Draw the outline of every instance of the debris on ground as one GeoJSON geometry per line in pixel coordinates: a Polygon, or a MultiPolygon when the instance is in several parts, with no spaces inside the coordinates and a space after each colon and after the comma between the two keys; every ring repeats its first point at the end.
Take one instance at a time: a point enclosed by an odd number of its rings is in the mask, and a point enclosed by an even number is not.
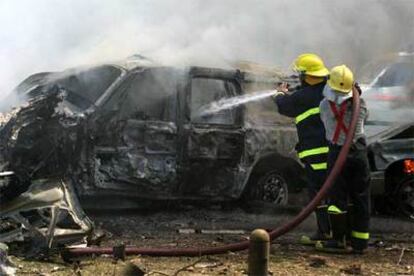
{"type": "Polygon", "coordinates": [[[363,274],[362,270],[361,265],[352,265],[345,268],[339,270],[345,274],[354,275],[361,275],[363,274]]]}
{"type": "MultiPolygon", "coordinates": [[[[273,242],[269,262],[269,275],[351,275],[361,273],[365,275],[414,275],[414,240],[410,239],[411,235],[400,234],[382,235],[380,239],[384,245],[383,247],[371,246],[366,254],[360,256],[320,254],[314,251],[312,247],[307,247],[297,244],[297,237],[301,236],[302,232],[296,232],[285,235],[273,242]],[[397,265],[402,249],[406,247],[401,263],[397,265]]],[[[11,260],[16,264],[17,270],[16,274],[38,274],[45,273],[54,275],[120,275],[127,265],[131,269],[137,267],[148,275],[173,275],[179,271],[178,275],[245,275],[247,267],[247,251],[212,256],[200,257],[161,257],[157,258],[145,256],[126,256],[125,261],[119,260],[114,260],[112,256],[81,258],[70,264],[65,263],[57,256],[52,256],[48,262],[29,260],[19,257],[11,256],[11,260]],[[57,272],[51,273],[56,267],[60,267],[57,272]],[[127,264],[131,262],[134,266],[127,264]]],[[[214,247],[240,240],[240,235],[219,235],[221,239],[217,240],[210,234],[199,234],[185,235],[177,233],[176,222],[187,223],[181,216],[186,217],[194,223],[195,228],[208,229],[207,225],[210,220],[209,213],[217,219],[222,219],[226,218],[228,223],[233,223],[236,229],[249,229],[255,224],[249,214],[237,213],[237,218],[234,211],[227,214],[198,209],[175,214],[166,214],[162,212],[149,215],[119,216],[102,215],[96,216],[91,216],[96,223],[112,233],[111,238],[102,240],[102,246],[114,246],[122,244],[133,245],[141,247],[200,247],[211,246],[214,238],[214,247]],[[192,214],[196,212],[204,214],[195,220],[192,214]],[[167,215],[170,219],[170,225],[165,225],[167,215]],[[150,217],[153,222],[149,224],[145,219],[150,217]],[[142,236],[152,237],[143,239],[142,236]]],[[[277,220],[277,215],[271,214],[268,219],[277,220]]],[[[376,237],[374,235],[372,244],[375,244],[376,237]]]]}
{"type": "Polygon", "coordinates": [[[318,256],[311,256],[309,259],[309,266],[315,268],[319,268],[327,265],[326,263],[326,259],[318,256]]]}
{"type": "Polygon", "coordinates": [[[8,257],[8,250],[9,250],[7,245],[3,243],[0,243],[0,275],[11,276],[15,275],[16,271],[16,267],[15,266],[10,260],[8,257]]]}
{"type": "Polygon", "coordinates": [[[33,257],[45,254],[47,255],[50,249],[60,243],[71,243],[81,242],[86,243],[86,239],[93,229],[93,224],[83,212],[76,200],[70,184],[60,180],[45,180],[41,181],[34,181],[28,190],[11,200],[0,202],[0,215],[2,226],[0,236],[0,242],[24,241],[28,244],[31,244],[30,248],[22,250],[27,257],[33,257]],[[70,226],[58,222],[59,218],[70,221],[70,226]]]}
{"type": "Polygon", "coordinates": [[[131,262],[127,262],[122,270],[121,269],[120,275],[125,276],[143,276],[147,273],[135,264],[131,262]]]}

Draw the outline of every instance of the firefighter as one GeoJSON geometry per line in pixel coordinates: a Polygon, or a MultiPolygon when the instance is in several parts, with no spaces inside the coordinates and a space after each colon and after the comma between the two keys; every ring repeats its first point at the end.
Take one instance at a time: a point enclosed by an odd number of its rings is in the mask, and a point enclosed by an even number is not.
{"type": "MultiPolygon", "coordinates": [[[[301,86],[297,91],[289,95],[276,96],[274,99],[280,114],[290,117],[295,118],[298,137],[298,143],[296,147],[297,152],[300,159],[305,166],[306,175],[308,183],[308,191],[310,199],[313,199],[325,181],[327,168],[327,157],[328,149],[324,127],[319,114],[319,105],[323,97],[323,92],[329,72],[321,58],[314,54],[306,53],[297,57],[293,64],[293,70],[297,72],[301,81],[301,86]]],[[[315,234],[308,236],[302,236],[300,240],[302,244],[314,246],[317,241],[329,238],[330,230],[328,218],[326,211],[326,205],[322,204],[316,210],[316,214],[318,229],[315,234]]],[[[280,89],[286,89],[286,85],[278,88],[280,89]]]]}
{"type": "MultiPolygon", "coordinates": [[[[360,111],[352,144],[345,163],[330,192],[328,200],[328,212],[331,223],[332,233],[332,239],[327,241],[321,241],[316,244],[316,248],[323,251],[363,253],[368,244],[369,234],[369,211],[370,203],[369,188],[370,176],[367,155],[367,149],[364,131],[364,123],[368,115],[367,106],[361,97],[360,104],[360,111]],[[352,248],[346,247],[349,241],[352,248]]],[[[352,114],[352,89],[354,85],[361,94],[359,87],[355,85],[352,71],[345,64],[332,68],[327,85],[323,91],[325,98],[320,105],[320,115],[325,127],[326,135],[329,144],[328,163],[328,173],[332,168],[343,145],[350,126],[352,114]]]]}

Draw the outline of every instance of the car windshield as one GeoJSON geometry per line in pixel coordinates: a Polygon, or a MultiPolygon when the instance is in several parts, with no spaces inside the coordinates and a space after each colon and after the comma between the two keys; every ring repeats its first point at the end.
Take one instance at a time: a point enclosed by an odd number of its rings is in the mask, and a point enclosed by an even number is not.
{"type": "Polygon", "coordinates": [[[177,89],[180,80],[183,76],[182,72],[178,70],[174,70],[167,68],[148,68],[141,71],[131,73],[118,89],[110,97],[104,105],[104,109],[108,111],[119,111],[120,118],[125,119],[148,120],[174,121],[176,117],[176,112],[177,102],[176,104],[177,89]]]}
{"type": "Polygon", "coordinates": [[[391,65],[382,71],[382,72],[379,76],[374,82],[373,86],[378,87],[384,87],[403,86],[408,84],[414,80],[414,63],[403,62],[405,63],[396,63],[391,65]]]}
{"type": "Polygon", "coordinates": [[[97,101],[108,88],[121,74],[121,70],[113,66],[105,65],[82,70],[71,69],[60,73],[53,73],[45,77],[48,79],[44,84],[41,84],[42,90],[46,90],[53,86],[57,86],[61,89],[65,90],[67,94],[65,100],[71,104],[82,110],[84,110],[88,108],[97,101]]]}
{"type": "Polygon", "coordinates": [[[56,83],[68,92],[67,101],[82,109],[86,109],[96,102],[108,88],[121,74],[121,70],[112,66],[101,66],[81,71],[77,71],[58,80],[56,83]]]}

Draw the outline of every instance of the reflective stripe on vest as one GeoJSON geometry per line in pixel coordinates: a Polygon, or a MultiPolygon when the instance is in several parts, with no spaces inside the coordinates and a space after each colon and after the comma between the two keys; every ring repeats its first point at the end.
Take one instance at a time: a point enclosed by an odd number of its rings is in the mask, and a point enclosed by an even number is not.
{"type": "Polygon", "coordinates": [[[319,107],[315,107],[315,108],[308,109],[308,110],[300,114],[301,115],[296,116],[295,121],[296,124],[304,120],[310,116],[315,115],[320,113],[320,109],[319,107]]]}
{"type": "Polygon", "coordinates": [[[368,240],[369,238],[369,234],[368,232],[364,232],[352,231],[351,234],[351,236],[355,238],[360,239],[368,240]]]}
{"type": "Polygon", "coordinates": [[[302,151],[298,153],[298,155],[300,159],[304,158],[308,156],[316,155],[328,153],[329,149],[328,147],[317,147],[319,148],[314,148],[307,150],[302,151]]]}
{"type": "Polygon", "coordinates": [[[327,163],[325,162],[321,163],[317,163],[311,164],[310,165],[313,170],[326,170],[327,168],[327,163]]]}

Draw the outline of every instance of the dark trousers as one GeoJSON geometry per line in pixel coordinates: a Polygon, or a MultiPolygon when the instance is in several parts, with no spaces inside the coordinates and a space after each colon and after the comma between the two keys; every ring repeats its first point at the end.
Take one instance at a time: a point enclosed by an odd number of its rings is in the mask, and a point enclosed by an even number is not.
{"type": "MultiPolygon", "coordinates": [[[[370,174],[368,162],[366,145],[364,140],[361,140],[352,145],[343,168],[332,187],[328,199],[329,206],[335,206],[346,213],[348,217],[347,220],[349,224],[346,231],[351,237],[351,244],[353,248],[360,249],[364,249],[368,246],[370,211],[370,174]]],[[[328,158],[328,173],[332,168],[342,147],[330,144],[328,158]]],[[[332,226],[333,230],[337,227],[332,226]]]]}
{"type": "MultiPolygon", "coordinates": [[[[323,185],[327,175],[327,170],[314,170],[309,164],[305,164],[308,188],[308,196],[311,201],[319,191],[322,186],[323,185]]],[[[318,228],[319,233],[329,235],[330,231],[330,225],[328,215],[326,211],[326,206],[325,202],[321,202],[320,206],[315,210],[317,220],[318,228]]]]}

